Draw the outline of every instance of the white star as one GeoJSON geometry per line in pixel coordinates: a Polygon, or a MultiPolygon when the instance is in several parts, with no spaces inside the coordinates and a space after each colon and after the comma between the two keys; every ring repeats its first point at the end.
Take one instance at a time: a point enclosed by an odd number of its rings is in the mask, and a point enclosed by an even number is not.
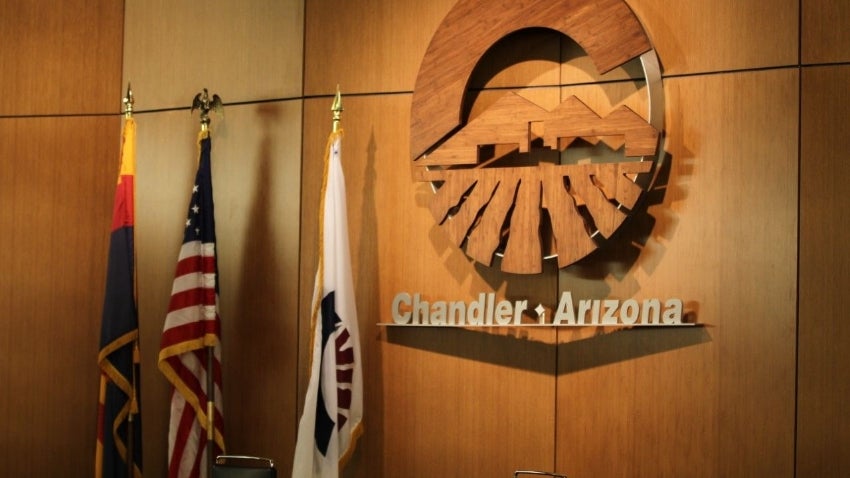
{"type": "Polygon", "coordinates": [[[199,189],[198,185],[194,185],[193,188],[193,194],[194,194],[198,192],[198,187],[199,189]]]}
{"type": "Polygon", "coordinates": [[[191,219],[189,219],[187,218],[185,226],[186,227],[188,228],[191,224],[191,219]]]}
{"type": "Polygon", "coordinates": [[[192,210],[195,214],[198,214],[200,207],[196,205],[193,205],[192,210]]]}

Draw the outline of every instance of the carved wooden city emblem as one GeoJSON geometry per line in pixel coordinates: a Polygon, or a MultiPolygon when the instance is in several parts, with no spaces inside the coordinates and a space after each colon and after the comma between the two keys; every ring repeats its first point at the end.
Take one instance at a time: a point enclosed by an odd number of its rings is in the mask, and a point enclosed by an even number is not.
{"type": "Polygon", "coordinates": [[[411,156],[414,162],[414,178],[436,186],[429,206],[436,222],[474,260],[488,266],[500,255],[502,271],[525,274],[541,273],[543,258],[556,256],[559,268],[579,261],[600,246],[599,237],[610,238],[634,209],[644,191],[651,186],[661,157],[659,144],[663,126],[663,94],[657,57],[639,21],[624,0],[535,0],[508,2],[496,9],[486,0],[459,0],[438,28],[420,65],[411,107],[411,156]],[[531,27],[552,29],[573,39],[593,61],[600,74],[639,58],[644,72],[649,108],[646,118],[625,106],[601,116],[576,96],[569,96],[554,109],[546,109],[513,92],[508,92],[479,115],[462,125],[463,100],[470,77],[481,56],[495,43],[511,33],[531,27]],[[510,164],[482,153],[495,145],[510,145],[509,150],[522,156],[533,147],[564,151],[579,139],[596,145],[599,141],[623,152],[624,160],[616,162],[510,164]],[[546,233],[541,232],[545,215],[546,233]]]}

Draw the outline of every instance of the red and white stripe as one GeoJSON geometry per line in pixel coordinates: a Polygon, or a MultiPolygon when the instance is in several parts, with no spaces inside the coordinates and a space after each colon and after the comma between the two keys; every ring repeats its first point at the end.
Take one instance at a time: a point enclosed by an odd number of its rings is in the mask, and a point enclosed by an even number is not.
{"type": "Polygon", "coordinates": [[[213,351],[213,388],[215,408],[214,417],[215,454],[223,453],[223,415],[221,382],[220,325],[216,279],[215,244],[192,241],[183,244],[179,255],[169,308],[163,331],[160,355],[160,368],[175,387],[172,395],[169,431],[169,478],[198,478],[206,475],[208,431],[207,402],[207,355],[211,347],[213,351]]]}

